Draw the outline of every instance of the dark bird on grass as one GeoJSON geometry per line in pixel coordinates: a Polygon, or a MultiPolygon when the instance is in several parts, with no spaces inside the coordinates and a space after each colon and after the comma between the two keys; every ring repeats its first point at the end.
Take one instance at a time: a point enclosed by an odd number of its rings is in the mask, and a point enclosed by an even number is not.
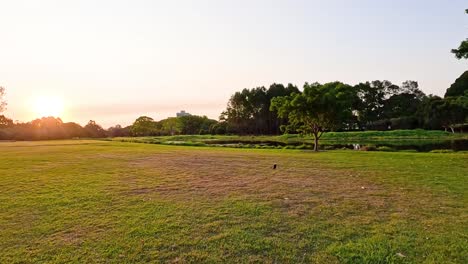
{"type": "Polygon", "coordinates": [[[277,168],[277,164],[274,164],[273,167],[273,169],[276,169],[277,168]]]}

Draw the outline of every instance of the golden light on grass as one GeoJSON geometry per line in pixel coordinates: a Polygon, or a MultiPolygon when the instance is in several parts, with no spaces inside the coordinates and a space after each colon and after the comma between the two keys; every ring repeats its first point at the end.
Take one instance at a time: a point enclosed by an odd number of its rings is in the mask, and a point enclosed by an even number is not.
{"type": "Polygon", "coordinates": [[[34,99],[33,102],[32,106],[32,110],[35,116],[39,118],[42,117],[50,117],[48,116],[56,117],[60,117],[63,115],[64,109],[64,104],[62,99],[57,97],[51,96],[42,96],[34,99]]]}

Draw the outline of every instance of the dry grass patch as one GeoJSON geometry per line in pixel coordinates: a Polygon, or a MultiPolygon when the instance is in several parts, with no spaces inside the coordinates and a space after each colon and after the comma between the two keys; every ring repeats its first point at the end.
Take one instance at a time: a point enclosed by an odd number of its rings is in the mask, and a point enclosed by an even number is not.
{"type": "Polygon", "coordinates": [[[398,189],[373,182],[362,176],[356,170],[344,168],[339,169],[331,167],[314,160],[314,155],[290,158],[281,155],[269,154],[259,156],[258,152],[254,153],[237,151],[231,152],[214,151],[210,150],[202,151],[193,151],[175,150],[174,152],[153,154],[146,157],[131,161],[131,166],[144,169],[151,177],[126,179],[129,189],[124,194],[141,195],[151,195],[168,199],[201,199],[220,200],[234,196],[240,196],[248,199],[271,203],[272,206],[280,209],[292,215],[303,215],[326,208],[349,208],[350,210],[337,210],[336,215],[342,215],[349,214],[353,209],[357,212],[370,212],[383,216],[406,211],[404,207],[415,203],[406,197],[405,193],[398,189]],[[271,166],[278,163],[278,168],[274,171],[271,166]]]}

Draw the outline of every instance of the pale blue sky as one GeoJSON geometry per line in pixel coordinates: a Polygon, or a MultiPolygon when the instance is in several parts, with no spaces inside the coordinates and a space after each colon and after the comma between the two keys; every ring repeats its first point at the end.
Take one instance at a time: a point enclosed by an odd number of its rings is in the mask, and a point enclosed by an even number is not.
{"type": "Polygon", "coordinates": [[[106,127],[117,123],[127,125],[140,115],[148,115],[156,119],[174,116],[176,111],[183,109],[189,112],[216,118],[224,108],[231,94],[237,90],[279,82],[286,83],[291,82],[300,86],[305,82],[325,82],[338,80],[352,84],[367,80],[386,79],[398,83],[409,79],[418,81],[424,92],[442,95],[447,87],[468,67],[468,61],[457,61],[448,51],[468,36],[468,15],[463,14],[468,5],[467,0],[409,1],[333,0],[324,1],[275,0],[269,1],[259,0],[127,1],[105,0],[49,1],[0,0],[0,85],[6,87],[9,106],[6,114],[16,120],[28,121],[35,117],[30,105],[38,96],[54,96],[63,99],[65,107],[64,120],[84,123],[91,118],[106,127]]]}

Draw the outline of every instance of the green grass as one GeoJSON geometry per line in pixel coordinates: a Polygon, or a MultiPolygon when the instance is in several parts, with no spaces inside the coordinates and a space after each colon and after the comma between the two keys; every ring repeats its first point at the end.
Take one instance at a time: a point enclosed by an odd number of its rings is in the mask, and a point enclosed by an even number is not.
{"type": "Polygon", "coordinates": [[[468,258],[468,153],[426,153],[331,151],[316,153],[302,150],[270,149],[245,149],[173,146],[102,141],[71,141],[60,141],[0,143],[0,263],[133,263],[137,262],[280,263],[465,263],[468,258]],[[273,163],[278,163],[278,170],[270,169],[273,163]]]}
{"type": "MultiPolygon", "coordinates": [[[[111,139],[115,141],[171,145],[198,146],[218,146],[241,147],[256,147],[266,145],[273,146],[277,145],[284,146],[291,146],[303,148],[312,148],[314,140],[311,136],[303,136],[295,134],[289,134],[278,136],[248,136],[226,135],[186,135],[164,136],[115,138],[111,139]]],[[[374,145],[379,144],[383,144],[395,146],[422,146],[447,142],[455,140],[468,140],[468,134],[454,134],[442,131],[432,131],[416,129],[416,130],[371,131],[353,132],[326,132],[320,140],[320,145],[324,146],[328,146],[340,144],[370,144],[374,145]]]]}

